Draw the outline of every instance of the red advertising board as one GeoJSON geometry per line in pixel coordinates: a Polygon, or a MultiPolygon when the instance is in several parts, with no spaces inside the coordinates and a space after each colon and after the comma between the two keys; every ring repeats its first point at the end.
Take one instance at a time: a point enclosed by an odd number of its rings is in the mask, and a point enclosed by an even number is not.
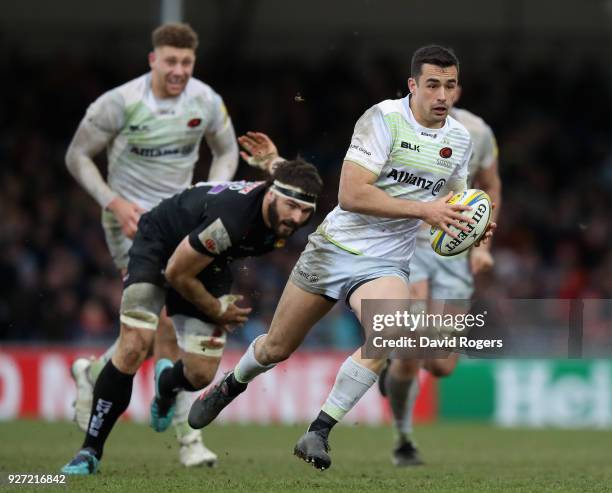
{"type": "MultiPolygon", "coordinates": [[[[259,377],[249,386],[249,390],[226,409],[220,418],[225,422],[289,423],[310,421],[316,415],[333,384],[337,370],[346,356],[344,352],[299,352],[273,370],[259,377]]],[[[58,348],[34,348],[13,346],[0,348],[0,421],[18,418],[32,418],[50,420],[66,420],[72,418],[75,389],[70,374],[70,364],[77,356],[88,356],[93,353],[80,349],[58,348]]],[[[153,394],[152,361],[147,361],[135,377],[132,398],[126,417],[138,421],[147,421],[149,412],[149,404],[153,394]]],[[[362,423],[375,424],[390,421],[390,412],[386,401],[380,397],[377,388],[372,388],[344,420],[349,423],[362,423]]],[[[422,422],[433,419],[437,414],[436,390],[435,381],[425,372],[421,372],[421,390],[416,409],[416,420],[422,422]]],[[[225,371],[235,365],[242,353],[229,350],[223,357],[221,370],[225,371]]]]}

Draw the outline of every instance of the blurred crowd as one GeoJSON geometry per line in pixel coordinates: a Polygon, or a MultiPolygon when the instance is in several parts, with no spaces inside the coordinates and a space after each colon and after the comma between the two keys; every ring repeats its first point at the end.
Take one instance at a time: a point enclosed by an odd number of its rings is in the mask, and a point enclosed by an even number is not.
{"type": "MultiPolygon", "coordinates": [[[[536,298],[612,298],[612,193],[612,118],[612,81],[596,60],[584,59],[570,68],[547,60],[524,63],[507,55],[462,67],[463,96],[460,105],[485,118],[498,137],[504,200],[494,245],[495,269],[478,280],[478,293],[491,297],[536,298]]],[[[0,71],[0,252],[0,340],[75,342],[81,344],[100,344],[115,337],[122,284],[105,246],[98,206],[71,177],[64,166],[64,152],[87,106],[101,93],[146,71],[145,56],[129,67],[95,58],[77,61],[63,55],[43,60],[26,59],[13,52],[0,71]]],[[[230,65],[200,60],[195,75],[213,86],[223,96],[238,133],[256,129],[270,134],[286,158],[299,154],[319,167],[326,185],[317,218],[284,249],[259,259],[250,259],[235,265],[236,289],[255,310],[249,324],[232,336],[232,344],[244,344],[266,329],[293,264],[314,226],[336,203],[340,167],[356,120],[372,103],[404,95],[408,64],[382,57],[353,64],[349,57],[338,54],[313,66],[296,60],[259,61],[240,60],[230,65]]],[[[329,317],[317,326],[306,342],[311,347],[354,348],[361,334],[353,317],[340,302],[329,317]]],[[[195,179],[205,179],[209,158],[205,149],[195,179]]],[[[253,178],[256,172],[242,163],[237,178],[253,178]]]]}

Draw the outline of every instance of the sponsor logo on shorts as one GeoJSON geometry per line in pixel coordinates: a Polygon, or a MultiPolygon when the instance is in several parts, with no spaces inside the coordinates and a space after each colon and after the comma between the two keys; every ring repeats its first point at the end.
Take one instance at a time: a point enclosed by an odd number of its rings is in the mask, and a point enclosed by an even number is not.
{"type": "Polygon", "coordinates": [[[319,281],[320,279],[318,275],[316,274],[310,274],[305,272],[299,268],[297,268],[297,273],[302,277],[308,282],[311,283],[315,283],[319,281]]]}

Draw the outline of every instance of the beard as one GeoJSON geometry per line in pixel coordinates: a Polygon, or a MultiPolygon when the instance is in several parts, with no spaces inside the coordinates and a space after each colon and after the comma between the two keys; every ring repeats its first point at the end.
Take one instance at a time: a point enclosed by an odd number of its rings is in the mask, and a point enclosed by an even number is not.
{"type": "Polygon", "coordinates": [[[280,219],[277,207],[277,200],[276,196],[269,206],[269,218],[272,228],[278,237],[285,238],[290,236],[298,229],[299,225],[295,221],[289,220],[280,220],[280,219]]]}

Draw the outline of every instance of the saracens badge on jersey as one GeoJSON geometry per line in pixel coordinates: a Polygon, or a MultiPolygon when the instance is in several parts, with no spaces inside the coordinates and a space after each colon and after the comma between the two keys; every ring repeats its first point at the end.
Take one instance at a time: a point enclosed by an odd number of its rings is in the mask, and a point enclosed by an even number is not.
{"type": "Polygon", "coordinates": [[[451,157],[453,152],[451,147],[445,147],[441,149],[440,148],[439,154],[442,158],[447,159],[451,157]]]}

